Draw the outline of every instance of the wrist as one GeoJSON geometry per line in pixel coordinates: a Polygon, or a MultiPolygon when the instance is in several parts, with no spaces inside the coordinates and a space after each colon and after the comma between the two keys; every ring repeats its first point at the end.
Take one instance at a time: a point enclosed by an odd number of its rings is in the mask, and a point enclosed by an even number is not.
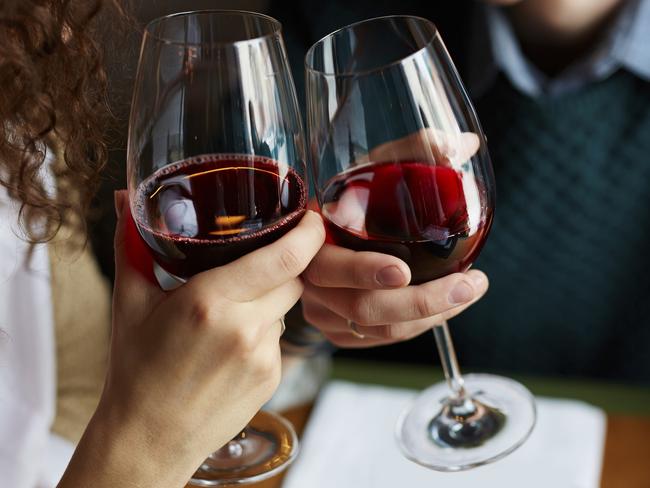
{"type": "Polygon", "coordinates": [[[137,415],[126,414],[118,408],[101,403],[87,427],[61,483],[60,488],[76,486],[94,486],[98,488],[119,486],[124,488],[183,487],[187,482],[200,462],[202,456],[193,454],[182,439],[175,439],[153,422],[145,421],[137,415]]]}

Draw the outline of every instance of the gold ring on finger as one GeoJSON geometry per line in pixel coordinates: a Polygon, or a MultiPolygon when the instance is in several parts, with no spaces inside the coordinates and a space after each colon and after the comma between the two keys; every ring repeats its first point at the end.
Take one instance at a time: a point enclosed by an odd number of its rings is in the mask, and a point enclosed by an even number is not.
{"type": "Polygon", "coordinates": [[[354,322],[348,319],[347,322],[349,328],[352,333],[356,338],[360,339],[364,339],[365,335],[359,332],[357,328],[357,324],[354,322]]]}

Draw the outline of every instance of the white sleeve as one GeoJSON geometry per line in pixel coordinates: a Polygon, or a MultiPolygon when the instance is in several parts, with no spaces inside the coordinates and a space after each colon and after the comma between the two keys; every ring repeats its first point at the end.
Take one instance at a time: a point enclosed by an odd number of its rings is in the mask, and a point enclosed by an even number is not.
{"type": "Polygon", "coordinates": [[[37,486],[40,488],[54,488],[60,480],[74,452],[75,446],[69,441],[55,434],[51,433],[47,440],[46,452],[41,467],[41,476],[37,486]]]}
{"type": "Polygon", "coordinates": [[[14,488],[35,488],[42,471],[43,458],[46,448],[50,425],[50,419],[43,415],[37,415],[22,402],[16,400],[6,388],[7,384],[0,384],[0,476],[2,486],[14,488]]]}
{"type": "Polygon", "coordinates": [[[49,256],[45,245],[34,246],[31,260],[26,264],[28,246],[15,231],[17,210],[14,203],[7,198],[5,190],[0,192],[0,486],[11,488],[37,488],[48,463],[52,420],[54,419],[56,396],[56,359],[49,262],[49,256]]]}

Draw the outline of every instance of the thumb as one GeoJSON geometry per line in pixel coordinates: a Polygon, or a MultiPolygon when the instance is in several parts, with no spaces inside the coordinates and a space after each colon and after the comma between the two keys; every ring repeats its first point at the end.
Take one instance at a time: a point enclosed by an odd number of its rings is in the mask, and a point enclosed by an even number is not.
{"type": "Polygon", "coordinates": [[[114,193],[117,221],[114,241],[115,261],[114,310],[114,316],[121,313],[130,318],[139,316],[148,313],[148,309],[156,302],[156,298],[162,297],[163,293],[159,287],[153,273],[153,259],[146,245],[140,236],[135,224],[131,215],[127,190],[121,190],[114,193]]]}

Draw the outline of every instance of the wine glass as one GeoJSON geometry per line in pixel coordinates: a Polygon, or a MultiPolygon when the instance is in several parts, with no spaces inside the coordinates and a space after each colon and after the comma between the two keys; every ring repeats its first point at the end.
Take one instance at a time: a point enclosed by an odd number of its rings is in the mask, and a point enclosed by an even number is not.
{"type": "MultiPolygon", "coordinates": [[[[495,183],[485,138],[470,100],[435,26],[426,19],[408,16],[391,16],[367,20],[342,28],[319,41],[306,53],[306,67],[309,143],[312,168],[318,200],[331,241],[352,250],[387,253],[403,259],[412,271],[412,286],[469,269],[482,248],[491,227],[495,202],[495,183]]],[[[399,444],[406,457],[433,470],[458,471],[492,462],[512,452],[527,439],[536,421],[534,398],[526,388],[510,379],[483,374],[461,376],[446,321],[432,325],[447,382],[427,388],[401,416],[396,429],[399,444]]]]}
{"type": "MultiPolygon", "coordinates": [[[[140,234],[154,256],[157,276],[167,288],[177,286],[199,272],[228,263],[277,239],[296,225],[305,212],[308,192],[305,180],[305,152],[300,114],[278,21],[264,15],[240,11],[209,10],[175,14],[157,19],[147,25],[143,39],[130,119],[128,149],[128,183],[132,215],[140,234]]],[[[207,459],[193,477],[192,485],[215,486],[252,483],[271,477],[286,467],[296,456],[298,444],[294,429],[285,419],[262,410],[238,436],[207,459]]]]}

